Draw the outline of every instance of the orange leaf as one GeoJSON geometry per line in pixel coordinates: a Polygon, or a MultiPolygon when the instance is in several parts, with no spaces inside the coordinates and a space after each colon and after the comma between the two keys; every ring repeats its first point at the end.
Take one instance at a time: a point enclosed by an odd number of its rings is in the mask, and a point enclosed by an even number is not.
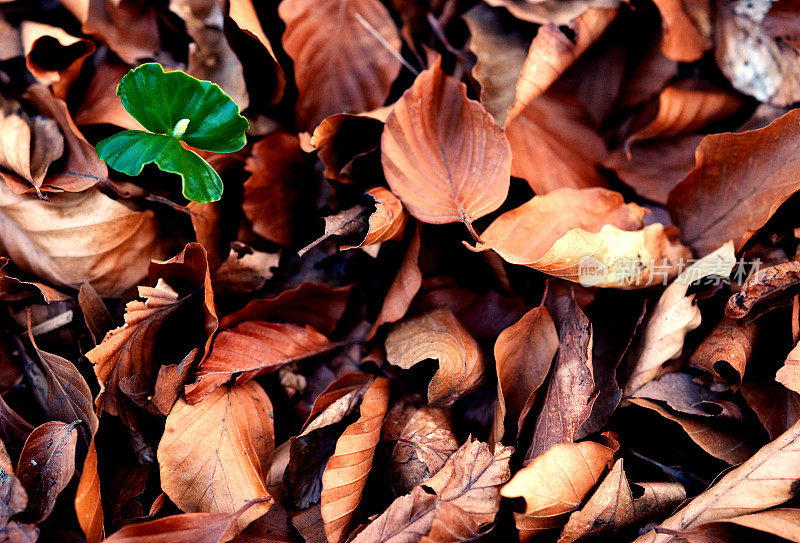
{"type": "Polygon", "coordinates": [[[369,227],[366,237],[357,246],[345,246],[341,249],[347,249],[359,247],[364,247],[385,241],[397,239],[402,236],[407,220],[407,214],[398,198],[390,191],[382,187],[375,187],[366,192],[374,199],[376,208],[369,218],[369,227]]]}
{"type": "Polygon", "coordinates": [[[483,380],[485,367],[485,360],[479,346],[473,337],[468,333],[450,310],[444,309],[437,309],[395,325],[385,341],[388,362],[406,370],[427,359],[437,359],[440,366],[428,385],[428,401],[430,405],[449,407],[458,399],[478,388],[483,380]]]}
{"type": "Polygon", "coordinates": [[[700,60],[704,52],[712,47],[713,43],[711,39],[711,12],[708,0],[696,0],[692,2],[684,2],[680,0],[653,0],[661,13],[662,25],[664,32],[662,50],[665,56],[673,60],[681,62],[692,62],[700,60]]]}
{"type": "Polygon", "coordinates": [[[442,72],[440,59],[433,67],[421,73],[410,88],[396,104],[386,123],[381,142],[381,158],[387,181],[392,191],[414,217],[426,223],[439,224],[463,221],[471,232],[473,221],[497,209],[504,202],[509,189],[511,152],[503,132],[479,103],[467,98],[465,85],[442,72]]]}
{"type": "MultiPolygon", "coordinates": [[[[191,405],[180,399],[167,417],[165,430],[157,451],[162,489],[178,507],[187,512],[232,513],[251,500],[268,497],[265,480],[274,443],[272,404],[263,389],[255,381],[233,387],[220,387],[198,404],[191,405]]],[[[235,522],[237,533],[270,509],[270,501],[254,505],[235,522]]]]}
{"type": "Polygon", "coordinates": [[[331,543],[339,543],[344,540],[353,514],[360,501],[367,478],[372,466],[372,461],[377,444],[380,440],[381,426],[388,407],[390,388],[390,381],[385,378],[377,378],[366,392],[360,406],[360,415],[357,421],[348,426],[337,442],[335,451],[328,461],[322,476],[321,511],[327,537],[331,543]]]}
{"type": "Polygon", "coordinates": [[[287,26],[282,39],[285,50],[294,61],[295,78],[299,92],[297,107],[298,124],[309,131],[321,123],[324,118],[337,113],[359,113],[379,107],[383,104],[400,69],[399,53],[401,42],[396,26],[388,11],[378,0],[284,0],[278,7],[278,13],[287,26]]]}

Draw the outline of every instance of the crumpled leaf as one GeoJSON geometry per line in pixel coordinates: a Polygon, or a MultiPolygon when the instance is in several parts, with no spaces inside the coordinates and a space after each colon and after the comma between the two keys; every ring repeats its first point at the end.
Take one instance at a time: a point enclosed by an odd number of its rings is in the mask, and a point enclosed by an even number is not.
{"type": "Polygon", "coordinates": [[[473,221],[497,209],[505,199],[509,189],[511,152],[504,134],[480,103],[467,99],[465,85],[442,72],[440,59],[433,66],[419,75],[412,86],[395,105],[386,123],[381,141],[381,159],[389,187],[401,201],[411,215],[423,222],[435,225],[461,221],[477,237],[472,226],[473,221]]]}
{"type": "Polygon", "coordinates": [[[729,239],[733,239],[737,250],[777,211],[778,207],[800,188],[795,173],[794,155],[786,152],[800,136],[800,112],[791,111],[764,128],[740,133],[726,133],[707,135],[696,150],[697,164],[681,183],[670,192],[668,207],[675,223],[680,227],[682,240],[702,257],[729,239]],[[738,187],[735,196],[730,190],[731,185],[738,187]]]}
{"type": "MultiPolygon", "coordinates": [[[[800,453],[800,422],[795,425],[773,442],[765,446],[740,466],[727,473],[712,486],[658,526],[671,530],[689,530],[704,524],[721,520],[742,514],[756,512],[788,501],[796,492],[797,482],[800,477],[798,457],[800,453]]],[[[637,543],[664,543],[678,540],[676,535],[651,531],[636,539],[637,543]]]]}
{"type": "Polygon", "coordinates": [[[390,191],[382,187],[376,187],[367,191],[367,194],[373,198],[375,202],[376,209],[369,217],[368,231],[364,239],[356,246],[346,246],[342,249],[365,247],[386,241],[397,239],[402,236],[407,220],[408,215],[404,209],[399,199],[390,191]]]}
{"type": "MultiPolygon", "coordinates": [[[[191,405],[180,399],[167,417],[165,432],[158,446],[158,459],[161,477],[161,487],[174,503],[186,512],[225,513],[233,514],[250,500],[269,497],[264,481],[274,445],[272,405],[264,390],[255,381],[233,387],[220,387],[198,404],[191,405]]],[[[270,509],[271,499],[254,505],[236,520],[235,529],[237,533],[270,509]]]]}
{"type": "Polygon", "coordinates": [[[680,0],[653,0],[661,14],[663,33],[662,51],[666,57],[679,62],[691,62],[698,61],[713,44],[711,37],[712,28],[711,4],[706,0],[687,2],[680,0]]]}
{"type": "Polygon", "coordinates": [[[726,315],[734,319],[742,319],[749,316],[752,310],[760,308],[763,312],[775,308],[766,303],[786,294],[786,290],[800,285],[800,261],[789,261],[757,270],[742,284],[739,292],[731,296],[725,309],[726,315]]]}
{"type": "Polygon", "coordinates": [[[483,380],[486,362],[479,346],[473,337],[468,333],[450,310],[444,309],[436,309],[427,313],[404,321],[394,326],[385,343],[388,362],[403,369],[409,369],[423,360],[430,359],[438,360],[440,366],[428,385],[428,404],[434,406],[449,407],[458,399],[477,389],[483,380]]]}
{"type": "Polygon", "coordinates": [[[750,360],[759,331],[758,327],[752,324],[744,324],[731,319],[727,318],[722,320],[701,343],[689,359],[689,364],[712,374],[717,381],[727,383],[735,388],[741,385],[747,365],[750,360]]]}
{"type": "Polygon", "coordinates": [[[681,355],[686,334],[700,325],[702,317],[700,310],[695,304],[693,294],[687,296],[687,292],[692,282],[714,274],[728,278],[736,263],[733,242],[729,241],[715,251],[707,255],[690,266],[665,289],[654,308],[644,329],[640,345],[635,356],[635,360],[624,388],[624,395],[630,396],[645,384],[658,376],[666,362],[681,355]]]}
{"type": "Polygon", "coordinates": [[[75,471],[75,451],[78,435],[76,428],[78,421],[68,424],[56,421],[49,421],[36,428],[29,436],[21,453],[16,472],[16,476],[25,488],[28,495],[28,503],[26,514],[33,522],[38,522],[48,517],[55,505],[57,497],[70,481],[75,471]]]}
{"type": "Polygon", "coordinates": [[[303,327],[287,323],[272,323],[253,321],[246,321],[229,330],[224,330],[214,338],[210,355],[202,363],[197,375],[197,381],[186,387],[186,398],[189,403],[194,404],[200,401],[215,389],[236,376],[236,383],[241,384],[259,375],[277,370],[284,365],[299,361],[331,350],[334,345],[323,335],[310,326],[303,327]]]}
{"type": "Polygon", "coordinates": [[[164,257],[166,243],[159,237],[158,223],[152,211],[135,211],[95,190],[72,194],[53,194],[48,203],[32,195],[16,195],[0,184],[0,246],[19,268],[56,285],[78,288],[82,283],[90,283],[101,296],[115,297],[134,286],[145,275],[150,259],[164,257]],[[49,225],[42,231],[42,225],[49,225]]]}
{"type": "Polygon", "coordinates": [[[639,495],[635,497],[623,468],[623,460],[619,459],[583,507],[571,515],[559,538],[559,543],[567,543],[603,532],[617,530],[625,526],[644,520],[653,515],[677,505],[686,498],[686,490],[679,483],[635,483],[639,495]]]}
{"type": "MultiPolygon", "coordinates": [[[[421,539],[427,535],[434,541],[442,541],[434,534],[430,537],[437,521],[442,515],[452,527],[455,519],[467,522],[474,528],[493,522],[499,506],[499,487],[508,480],[510,474],[508,464],[512,451],[512,447],[501,447],[491,453],[487,445],[475,440],[469,440],[450,457],[440,471],[421,485],[414,488],[411,493],[396,499],[387,510],[356,536],[354,543],[400,542],[421,539]]],[[[473,537],[477,535],[476,530],[468,536],[473,537]]]]}
{"type": "Polygon", "coordinates": [[[527,21],[542,24],[568,25],[574,19],[592,7],[599,8],[610,8],[617,7],[620,2],[616,0],[570,0],[566,1],[558,0],[486,0],[490,5],[506,7],[515,17],[527,21]]]}
{"type": "Polygon", "coordinates": [[[365,393],[359,408],[360,414],[359,419],[347,427],[337,441],[335,451],[328,461],[322,476],[321,513],[327,538],[332,543],[339,543],[345,540],[353,513],[360,502],[367,477],[372,467],[372,461],[376,447],[380,439],[381,426],[389,405],[390,381],[385,378],[379,378],[374,380],[365,393]]]}
{"type": "Polygon", "coordinates": [[[25,511],[28,501],[28,496],[22,484],[14,474],[13,464],[2,441],[0,441],[0,526],[5,526],[8,522],[10,518],[19,513],[25,511]]]}
{"type": "Polygon", "coordinates": [[[285,0],[279,4],[278,12],[286,27],[282,40],[285,49],[294,62],[295,78],[300,95],[296,107],[299,124],[309,131],[321,123],[325,117],[339,113],[359,113],[377,108],[383,104],[400,69],[399,53],[401,42],[399,34],[390,14],[378,0],[354,0],[313,2],[306,0],[285,0]]]}
{"type": "Polygon", "coordinates": [[[95,45],[89,40],[78,38],[57,27],[31,21],[24,21],[21,27],[21,36],[26,58],[27,67],[40,83],[52,86],[53,94],[56,98],[65,99],[69,87],[79,74],[85,59],[95,51],[95,45]]]}

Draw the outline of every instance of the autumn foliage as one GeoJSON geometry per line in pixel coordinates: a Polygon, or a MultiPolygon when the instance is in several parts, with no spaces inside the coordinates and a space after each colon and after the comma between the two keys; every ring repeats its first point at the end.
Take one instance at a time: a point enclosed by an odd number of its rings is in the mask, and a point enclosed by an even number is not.
{"type": "Polygon", "coordinates": [[[800,542],[800,2],[785,0],[0,0],[0,543],[800,542]],[[100,141],[115,141],[114,153],[140,165],[117,134],[145,129],[120,102],[117,87],[131,69],[159,75],[136,81],[136,116],[150,131],[138,137],[170,141],[172,157],[194,156],[216,182],[213,203],[187,202],[178,177],[149,163],[139,176],[124,175],[99,158],[100,141]],[[210,118],[214,112],[165,111],[178,95],[152,94],[141,81],[179,81],[212,92],[236,122],[236,146],[201,146],[184,124],[210,118]]]}

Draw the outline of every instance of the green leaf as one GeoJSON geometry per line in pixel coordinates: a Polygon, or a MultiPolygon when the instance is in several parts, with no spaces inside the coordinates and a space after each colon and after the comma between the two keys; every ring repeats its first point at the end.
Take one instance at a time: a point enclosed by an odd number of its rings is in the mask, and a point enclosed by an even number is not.
{"type": "Polygon", "coordinates": [[[183,184],[183,195],[191,201],[206,203],[219,200],[223,191],[222,181],[212,167],[194,152],[183,148],[175,137],[136,130],[128,130],[112,136],[98,143],[96,149],[98,156],[114,169],[128,175],[135,176],[140,174],[145,164],[154,163],[163,171],[181,175],[183,184]]]}
{"type": "Polygon", "coordinates": [[[238,105],[218,86],[212,82],[199,80],[181,71],[165,72],[159,63],[149,63],[141,65],[124,76],[117,89],[125,109],[148,130],[156,134],[173,135],[195,148],[216,152],[233,152],[242,148],[246,142],[245,132],[249,126],[248,121],[240,115],[238,105]],[[174,132],[179,122],[185,125],[185,132],[174,132]]]}

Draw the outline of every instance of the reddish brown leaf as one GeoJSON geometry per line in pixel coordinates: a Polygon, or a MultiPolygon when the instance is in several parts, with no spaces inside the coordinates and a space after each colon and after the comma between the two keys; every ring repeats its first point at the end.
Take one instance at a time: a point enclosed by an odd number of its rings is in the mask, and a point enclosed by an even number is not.
{"type": "Polygon", "coordinates": [[[186,387],[186,398],[189,403],[194,404],[200,401],[210,393],[236,375],[236,383],[243,383],[259,375],[277,370],[281,366],[302,360],[330,350],[334,346],[327,338],[310,326],[303,327],[292,324],[276,324],[264,322],[247,321],[217,335],[213,342],[210,355],[202,363],[197,375],[197,381],[186,387]]]}
{"type": "Polygon", "coordinates": [[[88,543],[99,543],[104,537],[104,516],[102,504],[96,445],[94,436],[92,436],[83,466],[74,501],[76,515],[88,543]]]}
{"type": "Polygon", "coordinates": [[[364,247],[390,240],[397,239],[402,236],[407,220],[407,215],[399,199],[390,191],[382,187],[376,187],[366,192],[374,199],[376,208],[369,218],[368,231],[366,237],[358,245],[341,247],[345,249],[360,247],[364,247]]]}
{"type": "Polygon", "coordinates": [[[52,421],[37,427],[28,438],[22,451],[15,475],[26,489],[28,496],[27,516],[35,523],[44,519],[52,512],[58,496],[70,481],[75,471],[75,451],[77,440],[76,422],[66,424],[62,422],[52,421]]]}
{"type": "Polygon", "coordinates": [[[426,359],[436,359],[440,364],[428,387],[428,401],[430,405],[449,407],[458,399],[473,391],[480,386],[484,376],[485,360],[479,346],[472,336],[467,332],[451,311],[444,309],[437,309],[395,325],[386,340],[387,362],[404,369],[408,369],[426,359]]]}
{"type": "Polygon", "coordinates": [[[298,124],[310,131],[326,117],[338,113],[360,113],[382,106],[387,97],[392,83],[400,70],[399,53],[401,41],[393,20],[383,5],[376,0],[356,0],[312,2],[305,0],[289,0],[281,3],[278,10],[281,18],[287,25],[282,39],[284,47],[294,61],[295,77],[300,94],[297,105],[298,124]]]}
{"type": "Polygon", "coordinates": [[[504,134],[480,104],[467,98],[465,85],[442,72],[440,59],[429,69],[420,74],[413,85],[396,104],[386,123],[381,142],[382,162],[387,181],[392,191],[402,202],[412,216],[426,223],[440,224],[463,221],[471,231],[473,221],[497,209],[505,199],[508,192],[511,152],[504,134]]]}
{"type": "Polygon", "coordinates": [[[693,62],[699,60],[705,51],[712,47],[711,33],[712,29],[710,6],[708,0],[703,0],[692,2],[685,2],[681,0],[653,0],[661,13],[663,32],[664,30],[662,49],[665,56],[673,60],[681,62],[693,62]]]}
{"type": "Polygon", "coordinates": [[[90,284],[86,283],[80,286],[78,297],[78,301],[82,311],[87,327],[92,335],[95,344],[99,343],[105,336],[107,332],[114,328],[114,321],[107,307],[95,289],[90,284]]]}
{"type": "Polygon", "coordinates": [[[24,511],[27,507],[28,499],[25,489],[20,481],[15,476],[12,462],[4,445],[0,440],[0,526],[5,526],[11,517],[24,511]]]}
{"type": "Polygon", "coordinates": [[[385,378],[377,378],[367,390],[361,403],[359,419],[349,426],[337,441],[335,451],[330,458],[322,475],[321,512],[328,540],[332,543],[339,543],[344,540],[354,511],[360,502],[367,477],[371,469],[373,456],[380,437],[381,426],[388,408],[390,389],[390,381],[385,378]]]}
{"type": "Polygon", "coordinates": [[[742,284],[740,292],[733,295],[728,301],[725,311],[727,316],[736,319],[747,317],[754,308],[766,311],[773,309],[773,305],[761,305],[780,297],[789,295],[785,290],[798,286],[800,282],[800,261],[790,261],[757,270],[742,284]]]}
{"type": "Polygon", "coordinates": [[[735,387],[740,385],[744,376],[746,367],[750,359],[759,330],[757,326],[750,324],[743,324],[727,317],[716,326],[695,351],[689,360],[689,364],[712,374],[717,381],[727,383],[735,387]]]}
{"type": "Polygon", "coordinates": [[[261,237],[282,245],[287,245],[291,242],[293,209],[294,202],[306,177],[310,175],[305,155],[301,149],[296,136],[283,132],[275,132],[258,141],[253,147],[251,156],[247,160],[245,168],[251,175],[244,184],[245,195],[242,210],[252,225],[253,231],[261,237]]]}
{"type": "MultiPolygon", "coordinates": [[[[161,476],[161,487],[174,503],[186,512],[225,513],[231,514],[251,500],[269,497],[264,481],[274,444],[272,405],[264,390],[255,381],[230,388],[220,387],[198,404],[191,405],[180,399],[167,418],[165,431],[158,448],[158,459],[161,476]]],[[[235,529],[237,533],[270,509],[270,499],[255,505],[237,519],[235,529]]]]}
{"type": "Polygon", "coordinates": [[[99,66],[86,91],[83,101],[75,114],[74,119],[77,125],[86,125],[107,123],[127,129],[142,130],[143,128],[123,107],[120,98],[115,94],[115,89],[129,69],[127,65],[119,63],[113,63],[106,61],[99,66]]]}
{"type": "Polygon", "coordinates": [[[53,93],[56,98],[65,99],[69,87],[79,74],[85,58],[95,52],[95,46],[91,41],[73,36],[60,28],[30,21],[25,21],[21,27],[21,32],[27,67],[40,83],[52,86],[53,93]]]}

